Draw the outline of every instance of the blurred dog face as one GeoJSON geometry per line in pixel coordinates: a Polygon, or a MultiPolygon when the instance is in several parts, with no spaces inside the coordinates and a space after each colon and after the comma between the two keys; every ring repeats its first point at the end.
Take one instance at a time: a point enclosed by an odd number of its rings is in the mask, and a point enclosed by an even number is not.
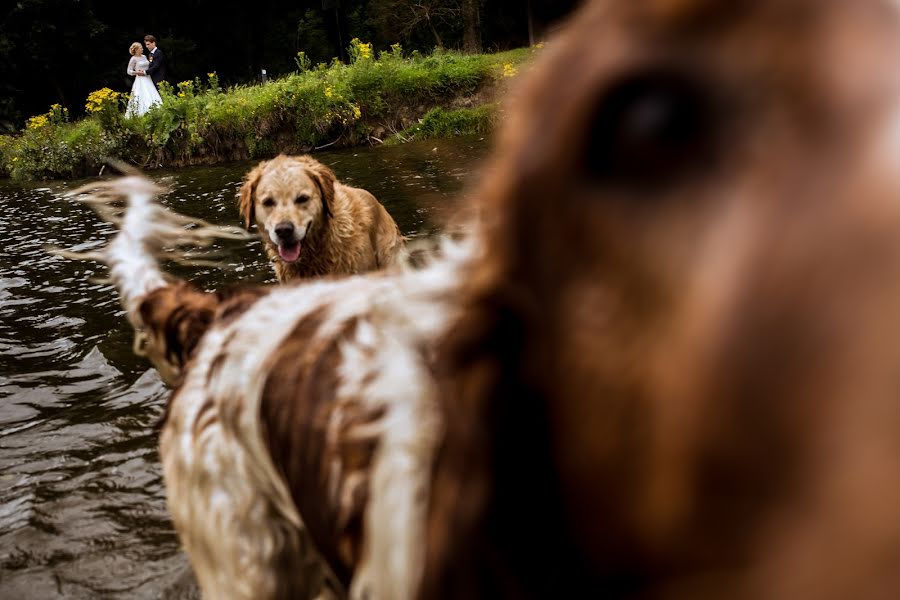
{"type": "MultiPolygon", "coordinates": [[[[763,0],[759,1],[657,0],[590,3],[547,53],[513,109],[485,188],[488,258],[472,279],[472,296],[501,332],[522,331],[523,344],[475,341],[466,347],[506,348],[516,369],[483,396],[505,429],[545,423],[548,442],[570,533],[601,577],[638,576],[647,565],[684,576],[681,585],[697,583],[685,569],[729,569],[755,561],[768,586],[815,585],[815,572],[828,572],[831,582],[882,566],[891,545],[873,542],[900,539],[899,527],[879,528],[888,518],[890,502],[900,502],[897,445],[885,434],[876,445],[859,432],[881,428],[879,414],[900,418],[895,381],[900,297],[900,68],[900,17],[897,3],[879,0],[763,0]],[[826,542],[828,523],[863,526],[869,555],[826,542]],[[504,385],[540,397],[540,410],[529,419],[520,395],[503,406],[504,385]],[[851,464],[869,472],[857,478],[851,464]]],[[[450,412],[448,448],[480,420],[454,425],[450,412]]],[[[809,588],[798,587],[792,597],[810,597],[809,588]]],[[[484,439],[508,439],[492,431],[484,439]]]]}
{"type": "Polygon", "coordinates": [[[277,247],[278,256],[286,263],[293,263],[300,259],[303,241],[313,228],[319,226],[330,216],[329,201],[334,196],[334,176],[328,169],[316,161],[305,157],[281,156],[262,163],[249,174],[242,188],[239,207],[247,228],[254,220],[266,244],[277,247]]]}

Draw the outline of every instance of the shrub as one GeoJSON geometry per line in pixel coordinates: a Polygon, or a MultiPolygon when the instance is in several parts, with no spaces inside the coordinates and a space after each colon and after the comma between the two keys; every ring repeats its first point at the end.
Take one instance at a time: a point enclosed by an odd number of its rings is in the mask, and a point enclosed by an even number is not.
{"type": "Polygon", "coordinates": [[[12,149],[15,143],[15,138],[8,135],[0,135],[0,176],[10,177],[9,164],[13,159],[12,149]]]}
{"type": "Polygon", "coordinates": [[[357,38],[352,38],[348,52],[351,63],[357,63],[363,61],[369,61],[374,58],[372,44],[362,42],[357,38]]]}
{"type": "Polygon", "coordinates": [[[50,125],[58,126],[69,121],[69,114],[67,109],[58,104],[53,104],[48,112],[44,114],[34,116],[29,118],[26,124],[26,129],[38,129],[50,125]]]}
{"type": "Polygon", "coordinates": [[[498,108],[494,105],[483,105],[478,107],[453,110],[446,110],[442,108],[436,108],[426,113],[418,123],[399,134],[388,139],[386,143],[393,144],[399,142],[415,139],[450,137],[465,135],[486,134],[492,131],[498,108]]]}
{"type": "Polygon", "coordinates": [[[125,147],[126,137],[122,131],[109,131],[96,119],[86,119],[79,122],[56,127],[46,126],[28,129],[19,136],[5,141],[2,151],[3,169],[10,176],[16,179],[75,177],[98,170],[108,157],[120,156],[125,147]]]}
{"type": "Polygon", "coordinates": [[[112,90],[109,88],[105,87],[89,94],[85,107],[88,114],[97,119],[106,129],[114,129],[120,125],[122,118],[121,110],[127,100],[126,95],[112,90]]]}

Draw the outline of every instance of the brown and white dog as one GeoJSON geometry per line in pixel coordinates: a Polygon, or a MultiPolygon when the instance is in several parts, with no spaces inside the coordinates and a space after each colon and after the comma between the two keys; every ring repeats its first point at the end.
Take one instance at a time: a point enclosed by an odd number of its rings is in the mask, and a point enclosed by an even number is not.
{"type": "Polygon", "coordinates": [[[370,192],[338,183],[331,169],[311,157],[281,155],[271,160],[263,161],[246,176],[239,195],[239,212],[247,229],[255,223],[262,238],[266,252],[273,264],[279,281],[283,283],[294,278],[362,273],[393,265],[403,255],[404,239],[392,217],[370,192]]]}
{"type": "Polygon", "coordinates": [[[900,3],[892,0],[598,0],[586,3],[563,37],[551,42],[518,95],[478,200],[484,217],[486,250],[461,291],[461,319],[442,349],[441,386],[445,436],[435,468],[423,599],[457,598],[900,599],[900,66],[900,3]]]}
{"type": "Polygon", "coordinates": [[[247,288],[222,293],[201,291],[185,281],[169,281],[157,267],[157,257],[179,257],[179,248],[199,247],[215,237],[248,237],[167,211],[152,199],[159,190],[140,175],[92,186],[90,199],[103,217],[120,224],[121,231],[104,251],[80,257],[106,261],[135,331],[137,352],[148,357],[172,390],[159,444],[171,515],[205,597],[218,599],[347,598],[413,598],[423,563],[424,528],[430,466],[440,427],[431,368],[432,344],[454,316],[453,295],[467,251],[461,246],[444,244],[445,259],[419,269],[384,271],[356,277],[320,279],[296,285],[247,288]],[[128,200],[124,216],[112,206],[122,197],[128,200]]]}
{"type": "Polygon", "coordinates": [[[213,295],[164,280],[155,262],[165,243],[201,241],[210,228],[180,229],[180,221],[151,202],[147,182],[134,178],[105,185],[130,199],[120,234],[102,254],[150,358],[175,385],[160,445],[172,515],[205,593],[210,598],[307,598],[326,592],[393,599],[420,598],[896,598],[900,593],[900,73],[900,7],[894,0],[612,0],[589,2],[534,67],[510,116],[478,199],[481,216],[468,241],[423,269],[213,295]]]}

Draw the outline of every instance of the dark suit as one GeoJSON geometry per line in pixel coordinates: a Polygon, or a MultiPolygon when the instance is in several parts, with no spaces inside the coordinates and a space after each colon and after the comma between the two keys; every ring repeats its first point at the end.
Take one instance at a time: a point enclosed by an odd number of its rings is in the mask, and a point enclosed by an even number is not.
{"type": "Polygon", "coordinates": [[[167,80],[167,72],[164,54],[161,48],[157,47],[154,52],[149,54],[150,64],[147,73],[151,78],[154,84],[158,84],[160,81],[167,80]]]}

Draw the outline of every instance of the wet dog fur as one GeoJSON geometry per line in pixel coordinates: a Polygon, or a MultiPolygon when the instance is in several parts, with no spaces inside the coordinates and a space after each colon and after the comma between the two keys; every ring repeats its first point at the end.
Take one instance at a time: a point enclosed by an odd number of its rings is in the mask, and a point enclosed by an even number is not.
{"type": "Polygon", "coordinates": [[[310,156],[281,156],[264,161],[247,174],[239,194],[239,213],[248,230],[255,224],[262,238],[265,250],[273,265],[278,279],[282,283],[298,278],[361,273],[391,266],[403,255],[404,239],[392,217],[370,192],[341,184],[329,168],[310,156]]]}

